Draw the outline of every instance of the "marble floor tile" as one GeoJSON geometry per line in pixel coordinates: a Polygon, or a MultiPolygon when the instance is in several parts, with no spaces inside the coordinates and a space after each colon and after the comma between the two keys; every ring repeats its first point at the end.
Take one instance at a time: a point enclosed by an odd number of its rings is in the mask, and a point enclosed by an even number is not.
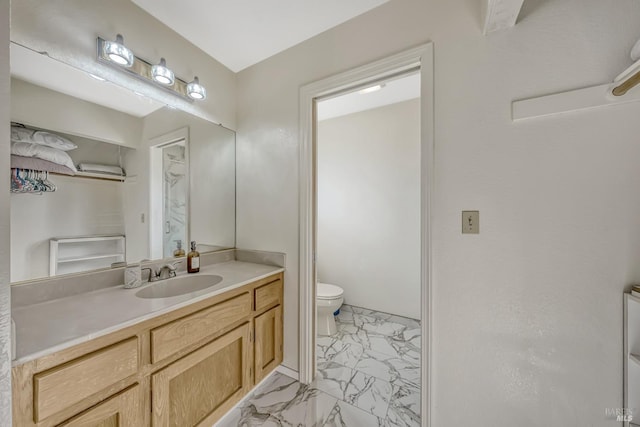
{"type": "Polygon", "coordinates": [[[407,329],[402,332],[402,338],[407,342],[419,349],[421,348],[421,327],[415,328],[407,329]]]}
{"type": "Polygon", "coordinates": [[[420,321],[353,306],[344,305],[336,319],[337,333],[330,337],[318,337],[316,350],[318,371],[315,382],[307,386],[280,373],[274,373],[237,407],[218,423],[215,427],[365,427],[418,427],[420,423],[420,378],[421,332],[420,321]]]}
{"type": "Polygon", "coordinates": [[[369,350],[364,352],[362,356],[353,369],[386,381],[392,384],[407,385],[411,385],[416,387],[420,387],[420,382],[421,370],[419,365],[398,357],[369,350]]]}
{"type": "Polygon", "coordinates": [[[264,383],[257,389],[252,394],[245,402],[244,407],[253,407],[255,413],[267,413],[271,414],[279,412],[285,408],[288,404],[304,391],[305,386],[297,381],[283,374],[276,372],[264,383]]]}
{"type": "Polygon", "coordinates": [[[389,383],[358,371],[353,371],[355,372],[345,392],[344,401],[359,408],[371,413],[376,416],[384,418],[387,412],[392,389],[389,383]]]}
{"type": "Polygon", "coordinates": [[[310,386],[321,390],[328,394],[379,417],[385,417],[392,389],[390,384],[385,381],[337,364],[332,362],[324,364],[318,364],[318,371],[316,379],[310,386]]]}
{"type": "Polygon", "coordinates": [[[421,416],[420,403],[421,394],[419,388],[413,387],[400,387],[394,386],[390,402],[386,421],[388,426],[409,427],[420,427],[421,416]]]}
{"type": "Polygon", "coordinates": [[[343,304],[342,308],[341,306],[341,311],[348,311],[353,313],[362,314],[369,314],[374,313],[374,310],[372,310],[356,306],[345,304],[343,304]]]}
{"type": "Polygon", "coordinates": [[[317,363],[334,362],[347,367],[353,368],[360,358],[362,356],[363,350],[362,346],[354,343],[345,343],[338,338],[328,337],[321,337],[316,340],[317,345],[316,350],[317,363]]]}
{"type": "Polygon", "coordinates": [[[272,414],[270,418],[262,426],[287,427],[320,427],[324,425],[330,414],[337,402],[337,398],[331,396],[317,389],[309,387],[304,387],[287,405],[284,409],[277,413],[272,414]]]}
{"type": "Polygon", "coordinates": [[[419,328],[421,323],[420,320],[377,311],[349,305],[343,304],[340,310],[341,314],[344,312],[347,312],[365,315],[369,317],[374,317],[377,319],[402,324],[411,328],[419,328]]]}
{"type": "Polygon", "coordinates": [[[318,389],[326,393],[339,399],[344,400],[345,394],[348,386],[353,376],[353,369],[343,366],[333,362],[329,362],[325,363],[317,363],[317,374],[315,379],[310,386],[318,389]]]}
{"type": "Polygon", "coordinates": [[[399,323],[391,322],[377,319],[373,322],[368,322],[363,324],[362,327],[363,330],[381,335],[392,336],[403,336],[403,332],[407,329],[407,326],[399,323]]]}
{"type": "Polygon", "coordinates": [[[377,426],[382,427],[386,426],[384,420],[356,407],[341,401],[338,401],[332,411],[324,425],[324,427],[373,427],[377,426]]]}

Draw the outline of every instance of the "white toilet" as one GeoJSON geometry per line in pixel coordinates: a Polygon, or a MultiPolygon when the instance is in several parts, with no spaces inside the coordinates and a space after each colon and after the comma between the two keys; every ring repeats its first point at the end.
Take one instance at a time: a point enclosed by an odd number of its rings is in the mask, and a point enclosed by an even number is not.
{"type": "Polygon", "coordinates": [[[334,317],[334,313],[340,308],[343,303],[343,289],[335,285],[317,282],[317,294],[316,298],[317,308],[317,331],[319,336],[327,336],[334,335],[337,331],[334,317]]]}

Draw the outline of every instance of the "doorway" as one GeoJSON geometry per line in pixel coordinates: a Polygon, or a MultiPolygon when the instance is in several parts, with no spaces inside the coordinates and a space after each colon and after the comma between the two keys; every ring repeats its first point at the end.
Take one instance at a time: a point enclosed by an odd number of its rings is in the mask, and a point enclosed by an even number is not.
{"type": "Polygon", "coordinates": [[[151,209],[150,214],[150,252],[152,260],[173,257],[175,252],[188,246],[188,221],[189,217],[188,204],[189,177],[188,158],[188,132],[184,129],[153,139],[150,151],[150,171],[151,175],[150,184],[151,209]]]}
{"type": "Polygon", "coordinates": [[[420,279],[420,316],[422,322],[420,336],[422,347],[420,358],[420,385],[422,395],[419,412],[423,414],[421,425],[429,426],[430,386],[430,366],[431,338],[430,334],[431,320],[431,245],[430,222],[434,146],[433,135],[434,126],[433,113],[433,49],[430,43],[376,62],[305,86],[300,90],[300,128],[301,132],[300,157],[300,290],[299,378],[302,383],[309,383],[314,380],[317,370],[316,362],[317,320],[316,301],[318,269],[317,259],[318,253],[318,160],[318,103],[344,94],[361,90],[416,72],[420,77],[420,187],[419,191],[420,279]]]}
{"type": "Polygon", "coordinates": [[[415,69],[405,74],[374,82],[370,86],[318,102],[316,121],[317,240],[316,245],[316,301],[317,319],[315,387],[340,400],[343,409],[359,413],[362,423],[367,425],[388,424],[420,427],[420,334],[420,76],[415,69]],[[362,384],[371,384],[366,392],[355,394],[362,384]]]}

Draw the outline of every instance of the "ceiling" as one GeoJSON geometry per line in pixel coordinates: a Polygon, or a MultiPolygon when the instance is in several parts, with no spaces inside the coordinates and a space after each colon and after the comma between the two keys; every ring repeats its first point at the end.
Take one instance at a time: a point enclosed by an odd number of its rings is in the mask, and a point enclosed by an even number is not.
{"type": "Polygon", "coordinates": [[[237,72],[383,4],[389,0],[246,0],[132,0],[140,7],[233,71],[237,72]]]}
{"type": "Polygon", "coordinates": [[[11,42],[10,60],[12,77],[58,92],[90,102],[137,117],[143,117],[165,106],[163,104],[106,81],[97,80],[85,72],[44,55],[11,42]]]}
{"type": "Polygon", "coordinates": [[[385,82],[385,86],[381,89],[377,91],[368,93],[361,93],[357,91],[323,101],[318,104],[318,120],[320,121],[355,113],[413,99],[420,97],[420,75],[417,73],[411,75],[385,82]]]}

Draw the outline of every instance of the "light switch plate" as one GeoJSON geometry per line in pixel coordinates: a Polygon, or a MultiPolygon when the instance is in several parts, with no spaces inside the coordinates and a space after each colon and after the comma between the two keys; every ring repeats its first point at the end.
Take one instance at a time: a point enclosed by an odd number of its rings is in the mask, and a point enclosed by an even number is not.
{"type": "Polygon", "coordinates": [[[479,211],[462,211],[462,234],[479,234],[479,211]]]}

